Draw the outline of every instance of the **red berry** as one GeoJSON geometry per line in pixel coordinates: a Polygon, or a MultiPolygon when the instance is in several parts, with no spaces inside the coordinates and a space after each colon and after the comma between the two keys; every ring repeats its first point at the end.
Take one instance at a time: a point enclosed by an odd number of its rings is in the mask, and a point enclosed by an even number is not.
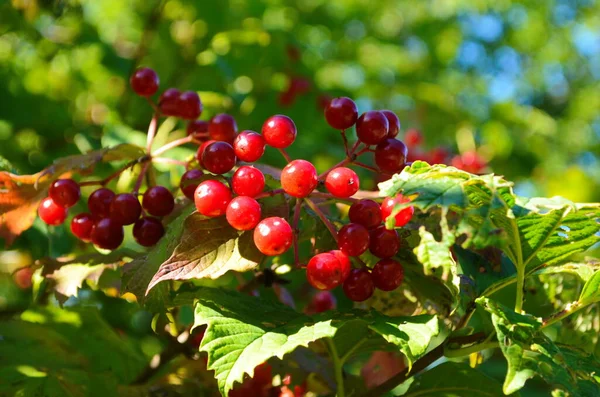
{"type": "Polygon", "coordinates": [[[289,249],[292,244],[293,238],[293,232],[291,227],[285,219],[278,217],[270,217],[261,221],[254,230],[254,242],[260,252],[269,256],[273,256],[282,254],[289,249]]]}
{"type": "Polygon", "coordinates": [[[205,150],[210,144],[217,142],[218,141],[212,140],[208,140],[204,142],[199,146],[199,147],[196,154],[196,158],[199,164],[202,166],[202,157],[205,150]]]}
{"type": "Polygon", "coordinates": [[[371,274],[365,269],[353,269],[349,276],[345,281],[343,285],[343,289],[346,296],[353,301],[360,302],[365,301],[373,295],[375,289],[371,274]]]}
{"type": "Polygon", "coordinates": [[[352,204],[349,210],[349,218],[352,223],[356,223],[361,225],[368,229],[371,229],[381,224],[382,220],[380,205],[373,200],[363,199],[352,204]]]}
{"type": "Polygon", "coordinates": [[[404,272],[402,265],[393,259],[385,258],[376,263],[371,273],[374,284],[378,289],[385,291],[391,291],[399,287],[403,280],[404,272]]]}
{"type": "Polygon", "coordinates": [[[119,194],[114,197],[111,203],[110,212],[110,217],[114,220],[123,225],[129,225],[134,223],[141,216],[142,208],[136,195],[129,193],[125,193],[123,194],[119,194]]]}
{"type": "Polygon", "coordinates": [[[171,213],[174,208],[174,198],[171,192],[166,188],[162,186],[155,186],[150,188],[144,193],[142,201],[143,208],[151,215],[156,216],[165,216],[171,213]]]}
{"type": "Polygon", "coordinates": [[[347,97],[339,97],[331,100],[325,108],[325,117],[329,125],[334,128],[340,130],[344,130],[353,126],[356,122],[358,118],[358,110],[354,101],[347,97]]]}
{"type": "Polygon", "coordinates": [[[392,174],[401,171],[405,164],[408,153],[406,145],[401,141],[394,138],[388,138],[378,144],[375,150],[375,162],[381,171],[392,174]]]}
{"type": "Polygon", "coordinates": [[[199,96],[195,91],[186,91],[181,93],[179,97],[179,109],[178,114],[184,119],[194,120],[198,118],[202,112],[203,106],[199,96]]]}
{"type": "Polygon", "coordinates": [[[21,289],[26,290],[32,287],[33,281],[32,283],[32,278],[34,271],[31,267],[24,267],[17,270],[13,273],[13,279],[16,285],[21,289]]]}
{"type": "Polygon", "coordinates": [[[359,177],[354,171],[346,167],[338,167],[329,172],[326,177],[325,184],[326,189],[334,196],[342,198],[350,197],[356,193],[359,189],[359,177]]]}
{"type": "Polygon", "coordinates": [[[67,208],[71,207],[76,204],[80,197],[80,188],[78,183],[71,179],[58,179],[52,183],[49,189],[49,196],[53,201],[57,205],[62,207],[67,208]]]}
{"type": "Polygon", "coordinates": [[[226,114],[217,114],[210,120],[208,129],[209,133],[211,139],[218,141],[223,141],[232,144],[236,136],[238,128],[236,121],[233,116],[226,114]]]}
{"type": "Polygon", "coordinates": [[[96,218],[105,218],[110,216],[110,207],[115,194],[112,190],[105,188],[99,188],[90,195],[88,199],[88,207],[92,215],[96,218]]]}
{"type": "MultiPolygon", "coordinates": [[[[391,197],[385,198],[381,205],[381,215],[384,221],[390,216],[395,206],[398,205],[410,202],[410,199],[399,194],[395,197],[391,197]]],[[[408,206],[398,212],[395,216],[395,227],[403,227],[411,220],[414,213],[414,206],[408,206]]]]}
{"type": "Polygon", "coordinates": [[[302,198],[308,196],[316,187],[318,183],[318,175],[316,169],[313,164],[305,160],[293,160],[284,167],[281,174],[281,185],[285,192],[294,197],[302,198]]]}
{"type": "Polygon", "coordinates": [[[151,68],[144,67],[136,70],[130,78],[130,83],[132,88],[135,93],[141,96],[148,97],[154,95],[158,89],[159,85],[159,79],[157,73],[151,68]]]}
{"type": "Polygon", "coordinates": [[[455,156],[452,160],[451,164],[455,167],[470,173],[474,174],[478,174],[482,172],[486,165],[485,160],[479,156],[476,152],[467,152],[459,156],[455,156]]]}
{"type": "Polygon", "coordinates": [[[232,146],[226,142],[218,141],[210,144],[205,148],[202,154],[202,163],[205,169],[215,174],[222,174],[230,171],[235,165],[236,161],[236,157],[232,146]]]}
{"type": "Polygon", "coordinates": [[[388,133],[387,137],[389,138],[393,138],[398,135],[398,134],[400,130],[400,123],[399,119],[395,113],[389,110],[382,110],[381,113],[387,118],[389,127],[388,128],[388,133]]]}
{"type": "Polygon", "coordinates": [[[418,129],[412,128],[408,130],[407,130],[404,137],[404,141],[405,141],[407,146],[410,147],[420,146],[423,142],[423,135],[418,129]]]}
{"type": "Polygon", "coordinates": [[[226,218],[229,224],[234,228],[238,230],[250,230],[256,227],[256,225],[261,221],[261,208],[259,203],[253,198],[246,196],[238,196],[230,201],[226,210],[226,218]]]}
{"type": "Polygon", "coordinates": [[[229,188],[221,182],[214,180],[208,180],[199,184],[194,195],[195,206],[200,213],[205,216],[214,217],[220,216],[225,214],[228,205],[231,200],[231,192],[229,188]]]}
{"type": "Polygon", "coordinates": [[[190,169],[183,174],[180,181],[180,188],[183,193],[188,199],[193,200],[194,198],[194,193],[196,189],[204,175],[202,171],[198,169],[190,169]]]}
{"type": "Polygon", "coordinates": [[[400,245],[399,237],[395,229],[391,230],[386,229],[383,224],[370,232],[370,238],[369,249],[372,254],[380,258],[388,258],[394,256],[398,252],[400,245]]]}
{"type": "Polygon", "coordinates": [[[169,116],[174,116],[178,117],[180,114],[180,102],[179,98],[181,93],[178,89],[174,88],[169,88],[162,93],[159,99],[159,106],[160,110],[164,115],[169,116]]]}
{"type": "Polygon", "coordinates": [[[67,209],[56,204],[53,201],[50,197],[45,197],[40,203],[38,209],[38,214],[42,221],[49,225],[55,226],[62,224],[65,220],[67,216],[67,209]]]}
{"type": "Polygon", "coordinates": [[[449,153],[447,149],[442,147],[437,147],[430,151],[429,155],[431,164],[446,164],[447,161],[449,156],[449,153]]]}
{"type": "Polygon", "coordinates": [[[240,196],[244,196],[255,197],[263,191],[265,186],[265,178],[263,173],[258,169],[252,166],[241,166],[234,174],[232,178],[232,188],[235,193],[240,196]]]}
{"type": "Polygon", "coordinates": [[[340,250],[345,254],[349,256],[358,256],[365,252],[369,246],[369,240],[370,238],[368,230],[363,226],[358,224],[350,223],[341,228],[338,233],[338,245],[340,250]]]}
{"type": "Polygon", "coordinates": [[[337,258],[340,263],[342,271],[342,283],[348,276],[352,268],[352,265],[349,257],[340,250],[333,250],[328,252],[333,255],[337,258]]]}
{"type": "Polygon", "coordinates": [[[233,143],[235,154],[240,160],[247,162],[254,162],[260,159],[264,152],[266,143],[262,135],[250,130],[244,130],[235,139],[233,143]]]}
{"type": "Polygon", "coordinates": [[[187,135],[191,135],[197,139],[204,139],[208,130],[209,123],[204,120],[193,120],[188,123],[186,130],[187,135]]]}
{"type": "Polygon", "coordinates": [[[133,227],[133,236],[137,242],[139,244],[145,247],[149,247],[155,245],[165,233],[164,227],[159,219],[151,217],[142,217],[136,221],[133,227]]]}
{"type": "Polygon", "coordinates": [[[272,372],[272,367],[266,362],[265,362],[255,367],[253,376],[252,377],[255,385],[263,386],[272,384],[273,377],[272,372]]]}
{"type": "Polygon", "coordinates": [[[91,232],[93,228],[94,224],[94,219],[92,215],[88,213],[80,213],[73,218],[70,225],[71,230],[74,235],[81,240],[85,242],[91,242],[91,232]]]}
{"type": "Polygon", "coordinates": [[[306,271],[307,280],[315,288],[321,290],[330,290],[339,285],[342,281],[342,271],[340,262],[335,256],[329,253],[320,253],[311,258],[307,266],[306,271]]]}
{"type": "Polygon", "coordinates": [[[267,144],[275,148],[285,148],[291,145],[294,141],[296,137],[297,131],[295,124],[290,118],[284,115],[275,115],[266,120],[262,127],[262,134],[267,144]]]}
{"type": "Polygon", "coordinates": [[[103,249],[114,250],[123,242],[124,234],[123,226],[117,222],[110,218],[104,218],[99,220],[98,220],[92,229],[90,237],[92,242],[97,246],[103,249]]]}
{"type": "Polygon", "coordinates": [[[319,313],[335,309],[337,305],[337,302],[335,296],[331,292],[327,291],[318,291],[313,297],[306,311],[310,314],[319,313]]]}
{"type": "Polygon", "coordinates": [[[376,111],[369,111],[362,114],[357,121],[356,126],[356,130],[359,140],[368,145],[375,145],[387,138],[388,134],[389,123],[387,118],[382,112],[376,111]]]}

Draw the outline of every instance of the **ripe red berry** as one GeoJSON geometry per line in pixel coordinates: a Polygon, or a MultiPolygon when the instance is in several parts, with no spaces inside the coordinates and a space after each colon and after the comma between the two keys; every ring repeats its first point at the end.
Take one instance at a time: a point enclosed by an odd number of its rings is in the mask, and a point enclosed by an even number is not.
{"type": "Polygon", "coordinates": [[[306,272],[307,279],[314,288],[321,290],[330,290],[339,285],[342,281],[342,271],[340,262],[335,256],[329,253],[320,253],[311,258],[307,265],[306,272]]]}
{"type": "Polygon", "coordinates": [[[284,167],[281,174],[281,185],[285,192],[294,197],[302,198],[308,196],[316,187],[318,183],[318,175],[316,169],[313,164],[305,160],[293,160],[284,167]]]}
{"type": "Polygon", "coordinates": [[[353,269],[349,276],[345,281],[343,285],[343,289],[346,296],[353,301],[360,302],[365,301],[373,295],[375,289],[371,274],[365,269],[353,269]]]}
{"type": "Polygon", "coordinates": [[[244,130],[235,139],[233,143],[235,154],[241,161],[250,162],[254,162],[260,159],[264,153],[266,143],[262,135],[250,130],[244,130]]]}
{"type": "MultiPolygon", "coordinates": [[[[399,194],[394,197],[389,197],[385,198],[381,205],[381,215],[384,221],[390,216],[395,206],[398,205],[410,202],[410,199],[399,194]]],[[[414,206],[408,206],[397,213],[394,218],[395,220],[395,227],[403,227],[411,220],[414,213],[414,206]]]]}
{"type": "Polygon", "coordinates": [[[236,121],[232,115],[226,114],[217,114],[210,120],[208,129],[209,133],[211,139],[218,141],[223,141],[232,144],[236,136],[238,128],[236,121]]]}
{"type": "Polygon", "coordinates": [[[214,180],[208,180],[199,184],[195,192],[194,197],[195,206],[200,213],[205,216],[214,217],[220,216],[225,214],[228,205],[232,198],[230,189],[221,182],[214,180]]]}
{"type": "Polygon", "coordinates": [[[270,217],[261,221],[256,227],[254,231],[254,242],[259,251],[268,256],[273,256],[282,254],[289,249],[292,244],[293,238],[293,232],[291,227],[285,219],[278,217],[270,217]]]}
{"type": "Polygon", "coordinates": [[[40,203],[38,209],[38,215],[46,224],[54,226],[59,225],[63,223],[67,216],[67,209],[56,204],[53,201],[50,197],[45,197],[40,203]]]}
{"type": "Polygon", "coordinates": [[[398,134],[400,130],[400,123],[399,119],[395,113],[389,110],[382,110],[381,113],[387,118],[388,122],[388,133],[387,137],[389,138],[393,138],[398,135],[398,134]]]}
{"type": "Polygon", "coordinates": [[[401,171],[405,165],[408,152],[406,145],[401,141],[394,138],[388,138],[378,144],[375,150],[375,161],[380,170],[387,173],[395,173],[401,171]]]}
{"type": "Polygon", "coordinates": [[[290,118],[284,115],[275,115],[266,120],[262,127],[262,134],[267,144],[275,148],[285,148],[291,145],[294,141],[296,137],[297,131],[295,124],[290,118]]]}
{"type": "Polygon", "coordinates": [[[135,93],[141,96],[148,97],[154,95],[158,89],[159,85],[159,78],[156,72],[150,68],[144,67],[136,70],[130,78],[130,84],[132,88],[135,93]]]}
{"type": "Polygon", "coordinates": [[[73,218],[70,225],[71,230],[74,235],[81,240],[85,242],[91,242],[91,232],[93,228],[94,224],[94,219],[92,215],[88,213],[80,213],[73,218]]]}
{"type": "Polygon", "coordinates": [[[236,157],[232,146],[226,142],[218,141],[207,145],[202,154],[202,163],[205,169],[215,174],[222,174],[230,171],[235,165],[236,161],[236,157]]]}
{"type": "Polygon", "coordinates": [[[385,139],[388,135],[389,123],[387,118],[382,112],[376,111],[369,111],[362,114],[358,119],[356,125],[356,130],[359,140],[368,145],[376,145],[385,139]]]}
{"type": "Polygon", "coordinates": [[[129,193],[122,193],[124,194],[119,194],[114,197],[111,203],[110,212],[110,217],[114,220],[123,225],[129,225],[134,223],[141,216],[142,208],[136,195],[129,193]]]}
{"type": "Polygon", "coordinates": [[[235,193],[240,196],[244,196],[255,197],[263,191],[265,186],[265,178],[263,173],[258,169],[252,166],[242,166],[235,172],[232,178],[232,188],[235,193]]]}
{"type": "Polygon", "coordinates": [[[238,196],[230,201],[226,210],[226,218],[229,224],[234,228],[238,230],[250,230],[256,227],[256,225],[261,221],[261,208],[259,203],[253,198],[246,196],[238,196]]]}
{"type": "Polygon", "coordinates": [[[449,152],[446,148],[442,147],[439,147],[432,149],[429,154],[430,160],[430,164],[446,164],[449,156],[449,152]]]}
{"type": "Polygon", "coordinates": [[[353,126],[356,122],[358,118],[358,110],[354,101],[347,97],[339,97],[331,100],[327,105],[324,112],[328,124],[332,127],[339,130],[344,130],[353,126]]]}
{"type": "Polygon", "coordinates": [[[183,174],[180,181],[180,188],[183,193],[188,199],[193,200],[194,198],[194,193],[197,187],[203,178],[204,174],[201,170],[197,169],[190,169],[183,174]]]}
{"type": "Polygon", "coordinates": [[[92,215],[96,218],[105,218],[110,216],[110,208],[113,198],[115,197],[115,193],[111,190],[107,188],[99,188],[90,195],[88,199],[88,208],[92,215]]]}
{"type": "Polygon", "coordinates": [[[370,238],[369,249],[372,254],[380,258],[388,258],[394,256],[398,252],[400,245],[399,237],[395,229],[387,230],[383,224],[370,232],[370,238]]]}
{"type": "Polygon", "coordinates": [[[352,223],[356,223],[361,225],[368,229],[374,228],[380,225],[382,221],[381,209],[379,204],[372,200],[367,199],[363,199],[352,204],[349,210],[349,218],[352,223]]]}
{"type": "Polygon", "coordinates": [[[132,234],[137,243],[145,247],[149,247],[155,245],[165,233],[164,227],[159,219],[151,217],[142,217],[136,221],[134,225],[132,234]]]}
{"type": "Polygon", "coordinates": [[[104,218],[97,221],[93,227],[90,236],[93,243],[100,248],[104,249],[113,250],[117,248],[123,241],[124,237],[124,231],[122,225],[110,218],[104,218]]]}
{"type": "Polygon", "coordinates": [[[473,174],[477,174],[481,173],[486,166],[486,162],[480,155],[475,152],[467,152],[463,154],[455,157],[451,161],[452,166],[473,174]]]}
{"type": "Polygon", "coordinates": [[[199,147],[196,154],[196,158],[199,164],[202,166],[202,157],[205,150],[209,145],[218,141],[212,140],[208,140],[204,142],[199,146],[199,147]]]}
{"type": "Polygon", "coordinates": [[[326,311],[336,309],[337,303],[335,296],[331,292],[327,291],[318,291],[313,297],[311,301],[306,310],[308,314],[320,313],[326,311]]]}
{"type": "Polygon", "coordinates": [[[358,224],[350,223],[341,228],[338,233],[338,245],[340,250],[345,254],[349,256],[358,256],[365,252],[369,246],[369,240],[370,238],[368,230],[363,226],[358,224]]]}
{"type": "Polygon", "coordinates": [[[181,93],[179,97],[179,110],[178,112],[181,118],[191,120],[195,120],[202,114],[203,106],[199,96],[195,91],[186,91],[181,93]]]}
{"type": "Polygon", "coordinates": [[[400,286],[404,277],[404,271],[402,265],[398,262],[392,259],[386,258],[388,259],[383,259],[376,263],[371,274],[375,287],[384,291],[392,291],[400,286]]]}
{"type": "Polygon", "coordinates": [[[340,250],[333,250],[328,252],[333,255],[337,258],[340,263],[342,272],[342,283],[348,276],[352,268],[352,265],[349,257],[340,250]]]}
{"type": "Polygon", "coordinates": [[[359,177],[354,171],[346,167],[338,167],[329,172],[326,177],[325,184],[326,189],[333,195],[337,197],[344,198],[353,196],[359,189],[359,177]]]}
{"type": "Polygon", "coordinates": [[[142,201],[143,208],[151,215],[156,216],[165,216],[171,213],[174,208],[174,198],[171,192],[166,188],[162,186],[155,186],[150,188],[144,193],[142,201]]]}
{"type": "Polygon", "coordinates": [[[412,128],[408,130],[407,130],[404,136],[404,140],[407,146],[413,148],[411,147],[420,146],[423,142],[423,135],[418,129],[412,128]]]}
{"type": "Polygon", "coordinates": [[[191,135],[197,139],[203,139],[208,132],[208,128],[209,124],[206,120],[193,120],[188,123],[186,130],[187,135],[191,135]]]}
{"type": "Polygon", "coordinates": [[[55,204],[62,207],[67,208],[71,207],[76,204],[80,197],[80,188],[78,183],[71,179],[58,179],[52,183],[49,189],[49,196],[55,204]]]}
{"type": "Polygon", "coordinates": [[[162,93],[159,99],[159,106],[160,110],[164,115],[169,116],[173,116],[178,117],[180,114],[180,102],[179,98],[181,93],[178,89],[174,88],[169,88],[162,93]]]}

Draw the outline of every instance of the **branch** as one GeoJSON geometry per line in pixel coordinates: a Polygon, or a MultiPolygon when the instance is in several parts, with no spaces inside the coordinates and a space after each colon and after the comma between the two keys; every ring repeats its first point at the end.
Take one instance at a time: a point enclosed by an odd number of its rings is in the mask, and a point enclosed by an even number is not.
{"type": "Polygon", "coordinates": [[[158,149],[152,153],[152,156],[158,156],[171,149],[194,141],[194,139],[192,135],[183,138],[177,139],[166,144],[158,149]]]}
{"type": "Polygon", "coordinates": [[[328,220],[324,214],[313,201],[308,198],[305,198],[304,200],[306,204],[310,207],[312,211],[316,213],[316,214],[324,224],[327,228],[333,237],[336,242],[338,241],[337,231],[334,225],[328,220]]]}

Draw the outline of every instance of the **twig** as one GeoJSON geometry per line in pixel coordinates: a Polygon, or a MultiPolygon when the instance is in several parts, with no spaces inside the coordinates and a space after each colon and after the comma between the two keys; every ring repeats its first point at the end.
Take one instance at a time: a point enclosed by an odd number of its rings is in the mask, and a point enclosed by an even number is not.
{"type": "Polygon", "coordinates": [[[148,170],[150,162],[145,162],[147,163],[144,163],[136,181],[133,191],[134,194],[137,194],[143,182],[144,178],[145,175],[148,170]]]}
{"type": "Polygon", "coordinates": [[[186,166],[188,165],[188,162],[186,161],[177,160],[169,158],[161,157],[153,157],[151,162],[160,163],[165,163],[186,166]]]}
{"type": "MultiPolygon", "coordinates": [[[[381,171],[376,168],[373,167],[368,165],[361,162],[360,162],[355,161],[351,163],[357,166],[371,171],[376,173],[380,173],[381,171]]],[[[388,175],[384,173],[382,173],[385,175],[388,175]]]]}
{"type": "Polygon", "coordinates": [[[147,152],[150,153],[153,141],[156,133],[158,121],[158,113],[154,113],[154,114],[148,128],[147,139],[147,152]]]}
{"type": "Polygon", "coordinates": [[[285,151],[286,150],[282,148],[278,150],[280,151],[280,152],[287,162],[290,163],[292,160],[288,153],[285,151]]]}
{"type": "Polygon", "coordinates": [[[270,191],[264,192],[254,197],[256,200],[268,197],[270,197],[274,196],[278,194],[283,194],[285,190],[281,189],[275,189],[270,191]]]}
{"type": "Polygon", "coordinates": [[[171,149],[194,141],[194,139],[191,135],[183,138],[177,139],[166,144],[158,149],[152,153],[152,156],[158,156],[171,149]]]}
{"type": "Polygon", "coordinates": [[[306,204],[310,207],[313,212],[315,212],[320,219],[327,228],[333,237],[336,242],[338,241],[337,231],[334,225],[328,220],[324,214],[313,201],[308,198],[305,198],[304,200],[306,204]]]}
{"type": "Polygon", "coordinates": [[[310,195],[310,197],[335,200],[337,202],[342,201],[346,201],[352,203],[354,203],[360,201],[359,199],[351,198],[343,198],[337,197],[329,193],[325,193],[316,191],[313,191],[310,195]]]}
{"type": "Polygon", "coordinates": [[[298,242],[299,231],[298,227],[302,205],[302,200],[297,198],[294,211],[294,215],[292,224],[293,236],[294,263],[296,267],[300,267],[299,255],[298,242]]]}
{"type": "Polygon", "coordinates": [[[350,153],[348,144],[349,144],[345,131],[345,129],[340,130],[343,141],[346,155],[349,159],[350,156],[350,153]]]}
{"type": "Polygon", "coordinates": [[[107,177],[101,180],[89,181],[80,182],[80,186],[92,186],[99,185],[103,186],[109,183],[113,179],[117,177],[126,170],[136,165],[136,164],[148,162],[151,158],[147,155],[131,161],[124,166],[107,177]]]}

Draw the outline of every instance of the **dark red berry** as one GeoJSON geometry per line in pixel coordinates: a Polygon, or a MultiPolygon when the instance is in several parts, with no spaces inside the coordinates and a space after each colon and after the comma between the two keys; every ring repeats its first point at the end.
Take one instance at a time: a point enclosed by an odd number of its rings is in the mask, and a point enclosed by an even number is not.
{"type": "Polygon", "coordinates": [[[211,139],[218,141],[223,141],[232,144],[235,140],[238,128],[236,121],[232,115],[226,114],[217,114],[211,119],[209,123],[209,127],[208,131],[211,139]]]}
{"type": "Polygon", "coordinates": [[[134,223],[141,216],[142,208],[136,195],[129,193],[125,193],[123,194],[119,194],[114,197],[111,203],[110,212],[110,217],[114,220],[123,225],[129,225],[134,223]]]}
{"type": "Polygon", "coordinates": [[[306,310],[307,314],[312,314],[319,313],[335,309],[337,305],[337,302],[335,297],[331,292],[327,291],[318,291],[313,297],[311,301],[306,310]]]}
{"type": "Polygon", "coordinates": [[[92,215],[88,213],[80,213],[73,218],[70,225],[71,230],[74,235],[81,240],[85,242],[91,242],[91,232],[94,225],[94,219],[92,215]]]}
{"type": "Polygon", "coordinates": [[[408,154],[408,150],[405,144],[401,141],[394,138],[388,138],[378,144],[375,150],[375,162],[381,171],[392,174],[401,171],[405,164],[408,154]]]}
{"type": "Polygon", "coordinates": [[[352,265],[349,257],[340,250],[333,250],[328,252],[333,255],[337,258],[340,263],[342,271],[342,283],[348,276],[352,268],[352,265]]]}
{"type": "MultiPolygon", "coordinates": [[[[381,205],[381,215],[384,221],[390,216],[395,206],[398,205],[410,202],[410,199],[399,194],[397,196],[385,198],[381,205]]],[[[408,206],[397,213],[394,218],[395,220],[395,227],[402,227],[408,223],[411,220],[414,213],[414,206],[408,206]]]]}
{"type": "Polygon", "coordinates": [[[199,139],[203,140],[207,136],[209,123],[204,120],[193,120],[188,123],[186,130],[187,135],[192,135],[195,139],[199,139]]]}
{"type": "Polygon", "coordinates": [[[132,88],[135,93],[141,96],[148,97],[154,95],[158,89],[159,85],[159,78],[157,74],[152,68],[143,67],[136,70],[130,78],[130,84],[132,88]]]}
{"type": "Polygon", "coordinates": [[[241,161],[248,162],[254,162],[260,159],[264,152],[266,143],[262,135],[250,130],[244,130],[235,139],[233,143],[235,154],[241,161]]]}
{"type": "Polygon", "coordinates": [[[268,256],[273,256],[282,254],[289,249],[292,244],[293,238],[293,232],[291,227],[285,219],[278,217],[270,217],[261,221],[256,227],[254,231],[254,242],[259,251],[268,256]]]}
{"type": "Polygon", "coordinates": [[[179,97],[179,104],[180,108],[178,113],[182,118],[190,120],[195,120],[202,114],[203,106],[199,96],[195,91],[186,91],[181,93],[179,97]]]}
{"type": "Polygon", "coordinates": [[[388,122],[388,133],[387,137],[389,138],[393,138],[398,135],[399,132],[401,127],[399,119],[395,113],[389,110],[382,110],[381,113],[387,118],[388,122]]]}
{"type": "Polygon", "coordinates": [[[265,362],[255,367],[254,372],[252,379],[256,385],[262,386],[271,385],[273,378],[272,371],[272,367],[266,362],[265,362]]]}
{"type": "Polygon", "coordinates": [[[350,197],[356,193],[359,189],[359,177],[354,171],[346,167],[338,167],[329,172],[326,177],[325,184],[326,189],[334,196],[342,198],[350,197]]]}
{"type": "Polygon", "coordinates": [[[204,142],[199,146],[199,147],[196,154],[196,158],[199,164],[202,166],[202,157],[205,150],[208,146],[217,141],[213,140],[208,140],[204,142]]]}
{"type": "Polygon", "coordinates": [[[159,219],[151,217],[142,217],[136,221],[134,225],[132,234],[137,243],[145,247],[149,247],[155,245],[165,233],[164,227],[159,219]]]}
{"type": "Polygon", "coordinates": [[[228,205],[232,197],[230,189],[221,182],[214,180],[208,180],[199,184],[195,192],[194,197],[195,206],[200,213],[205,216],[214,217],[220,216],[225,214],[228,205]]]}
{"type": "Polygon", "coordinates": [[[381,209],[379,204],[372,200],[367,199],[363,199],[352,204],[349,210],[349,218],[352,223],[356,223],[361,225],[368,229],[374,228],[380,225],[382,221],[381,209]]]}
{"type": "Polygon", "coordinates": [[[372,254],[380,258],[388,258],[394,256],[398,252],[400,245],[399,237],[395,229],[387,230],[383,224],[370,232],[370,238],[369,249],[372,254]]]}
{"type": "Polygon", "coordinates": [[[110,250],[114,250],[123,242],[124,234],[123,226],[117,222],[110,218],[104,218],[97,221],[93,227],[90,236],[93,243],[100,248],[110,250]]]}
{"type": "Polygon", "coordinates": [[[232,178],[232,188],[235,193],[240,196],[244,196],[255,197],[263,191],[265,186],[265,178],[263,173],[258,169],[252,166],[241,166],[234,174],[232,178]]]}
{"type": "Polygon", "coordinates": [[[284,115],[275,115],[266,120],[262,127],[262,134],[267,144],[275,148],[285,148],[291,145],[294,141],[296,137],[297,131],[295,124],[290,118],[284,115]]]}
{"type": "Polygon", "coordinates": [[[183,174],[180,181],[180,188],[184,195],[190,200],[194,200],[194,193],[196,189],[204,175],[202,171],[198,169],[190,169],[183,174]]]}
{"type": "Polygon", "coordinates": [[[107,188],[99,188],[90,195],[88,199],[88,208],[92,215],[96,218],[105,218],[110,216],[110,208],[113,198],[115,197],[115,193],[111,190],[107,188]]]}
{"type": "Polygon", "coordinates": [[[400,286],[404,277],[404,271],[402,265],[398,262],[392,259],[386,258],[377,262],[373,269],[371,274],[375,287],[384,291],[392,291],[400,286]]]}
{"type": "Polygon", "coordinates": [[[76,204],[80,197],[80,188],[78,183],[71,179],[58,179],[52,183],[49,189],[49,196],[53,201],[57,205],[62,207],[67,208],[71,207],[76,204]]]}
{"type": "Polygon", "coordinates": [[[356,126],[356,130],[359,140],[368,145],[374,145],[378,144],[385,139],[388,135],[389,122],[385,115],[381,112],[377,111],[369,111],[362,114],[357,121],[356,126]]]}
{"type": "Polygon", "coordinates": [[[311,258],[307,265],[306,272],[307,279],[314,288],[321,290],[330,290],[339,285],[342,281],[342,271],[340,262],[335,256],[329,253],[320,253],[311,258]]]}
{"type": "Polygon", "coordinates": [[[408,130],[407,130],[404,136],[404,141],[408,147],[412,147],[419,146],[423,143],[423,135],[418,129],[412,128],[408,130]]]}
{"type": "Polygon", "coordinates": [[[67,216],[67,209],[56,204],[53,201],[50,197],[45,197],[40,203],[38,209],[38,214],[42,221],[49,225],[55,226],[62,224],[65,220],[67,216]]]}
{"type": "Polygon", "coordinates": [[[246,196],[239,196],[231,200],[226,210],[226,218],[229,224],[234,228],[238,230],[250,230],[256,227],[256,225],[261,221],[261,208],[259,203],[253,198],[246,196]]]}
{"type": "Polygon", "coordinates": [[[210,144],[205,148],[202,154],[202,164],[205,169],[215,174],[222,174],[230,171],[235,165],[236,161],[236,157],[232,146],[226,142],[218,141],[210,144]]]}
{"type": "Polygon", "coordinates": [[[329,125],[334,128],[340,130],[344,130],[353,126],[356,122],[358,118],[358,110],[354,101],[347,97],[339,97],[331,100],[325,108],[325,117],[329,125]]]}
{"type": "Polygon", "coordinates": [[[313,164],[305,160],[293,160],[284,167],[281,174],[281,185],[285,192],[294,197],[302,198],[308,196],[316,187],[318,183],[318,175],[316,169],[313,164]]]}
{"type": "Polygon", "coordinates": [[[179,98],[181,93],[178,89],[174,88],[169,88],[162,93],[159,99],[159,106],[160,110],[164,115],[169,116],[173,116],[178,117],[180,114],[180,102],[179,98]]]}
{"type": "Polygon", "coordinates": [[[369,240],[370,238],[368,230],[363,226],[358,224],[350,223],[341,228],[338,233],[338,245],[340,250],[345,254],[349,256],[358,256],[365,252],[369,246],[369,240]]]}
{"type": "Polygon", "coordinates": [[[150,215],[157,216],[165,216],[171,213],[174,208],[174,198],[171,192],[166,188],[162,186],[155,186],[150,188],[144,193],[142,201],[142,206],[150,215]]]}
{"type": "Polygon", "coordinates": [[[353,301],[360,302],[365,301],[373,295],[375,287],[371,275],[368,270],[364,269],[353,269],[348,277],[343,284],[343,289],[346,296],[353,301]]]}

